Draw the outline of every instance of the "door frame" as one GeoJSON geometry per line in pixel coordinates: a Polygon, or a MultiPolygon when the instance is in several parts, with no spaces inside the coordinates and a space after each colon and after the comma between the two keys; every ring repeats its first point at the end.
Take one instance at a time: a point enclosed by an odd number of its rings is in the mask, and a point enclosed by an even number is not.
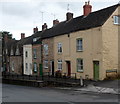
{"type": "Polygon", "coordinates": [[[50,74],[54,76],[54,61],[52,59],[50,62],[50,74]]]}
{"type": "Polygon", "coordinates": [[[93,79],[95,80],[99,80],[100,73],[99,75],[100,69],[99,71],[100,67],[99,64],[100,66],[100,61],[96,60],[94,60],[93,63],[93,79]],[[95,65],[96,65],[96,66],[95,67],[95,65]]]}
{"type": "Polygon", "coordinates": [[[71,76],[71,61],[66,61],[67,67],[67,76],[71,76]]]}

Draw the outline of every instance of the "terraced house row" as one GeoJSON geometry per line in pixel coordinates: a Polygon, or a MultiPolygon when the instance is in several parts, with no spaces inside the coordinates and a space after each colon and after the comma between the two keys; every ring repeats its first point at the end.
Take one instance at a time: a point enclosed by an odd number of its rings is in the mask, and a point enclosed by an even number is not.
{"type": "Polygon", "coordinates": [[[76,73],[78,79],[81,75],[84,79],[85,78],[96,80],[102,80],[107,77],[106,76],[107,73],[110,73],[110,75],[120,74],[120,45],[119,47],[120,36],[119,32],[120,28],[120,4],[118,4],[93,12],[92,11],[92,7],[90,4],[90,2],[86,2],[84,6],[83,7],[83,15],[79,16],[80,17],[73,18],[73,13],[68,12],[67,14],[66,12],[66,20],[61,22],[58,21],[60,20],[53,20],[53,25],[51,28],[47,28],[47,24],[42,25],[42,30],[40,31],[39,32],[37,27],[33,29],[33,35],[27,37],[26,38],[24,33],[21,33],[21,40],[7,40],[6,44],[7,44],[5,48],[4,49],[4,54],[6,54],[8,58],[7,59],[7,66],[5,70],[11,73],[14,73],[30,75],[44,75],[42,74],[49,71],[52,76],[58,70],[62,73],[66,73],[67,76],[72,76],[72,73],[76,73]]]}

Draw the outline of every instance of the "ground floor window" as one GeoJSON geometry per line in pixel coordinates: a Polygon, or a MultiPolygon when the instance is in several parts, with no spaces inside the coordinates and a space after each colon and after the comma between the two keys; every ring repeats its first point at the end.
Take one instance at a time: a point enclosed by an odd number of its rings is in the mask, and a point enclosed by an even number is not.
{"type": "Polygon", "coordinates": [[[45,60],[44,63],[44,68],[47,69],[48,69],[48,60],[45,60]]]}
{"type": "Polygon", "coordinates": [[[14,71],[14,62],[12,62],[12,71],[14,71]]]}
{"type": "Polygon", "coordinates": [[[83,72],[83,59],[79,58],[77,60],[77,72],[83,72]]]}
{"type": "Polygon", "coordinates": [[[26,63],[26,73],[28,70],[28,63],[26,63]]]}
{"type": "Polygon", "coordinates": [[[37,72],[37,63],[34,63],[34,72],[37,72]]]}
{"type": "Polygon", "coordinates": [[[58,60],[58,70],[62,70],[62,60],[58,60]]]}

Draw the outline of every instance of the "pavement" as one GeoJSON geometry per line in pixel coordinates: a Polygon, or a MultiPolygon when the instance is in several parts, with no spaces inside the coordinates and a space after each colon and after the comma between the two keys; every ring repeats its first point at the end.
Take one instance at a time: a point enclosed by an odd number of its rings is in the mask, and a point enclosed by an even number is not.
{"type": "Polygon", "coordinates": [[[82,87],[73,87],[75,88],[71,87],[58,87],[58,89],[69,90],[79,91],[90,92],[96,93],[111,94],[115,94],[119,95],[120,93],[120,87],[119,89],[120,80],[106,80],[104,81],[88,81],[84,83],[86,84],[82,87]]]}

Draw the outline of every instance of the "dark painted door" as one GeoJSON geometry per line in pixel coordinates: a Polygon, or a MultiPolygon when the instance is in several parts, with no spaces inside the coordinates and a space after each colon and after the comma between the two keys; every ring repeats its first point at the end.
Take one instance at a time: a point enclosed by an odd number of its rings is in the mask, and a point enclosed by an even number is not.
{"type": "Polygon", "coordinates": [[[68,71],[68,76],[71,76],[71,65],[70,61],[67,61],[67,65],[68,71]]]}
{"type": "Polygon", "coordinates": [[[40,76],[44,75],[43,74],[42,64],[40,64],[39,67],[40,72],[40,76]]]}
{"type": "Polygon", "coordinates": [[[94,73],[94,80],[99,80],[99,61],[93,61],[94,73]]]}
{"type": "Polygon", "coordinates": [[[51,61],[51,73],[54,77],[54,61],[51,61]]]}

